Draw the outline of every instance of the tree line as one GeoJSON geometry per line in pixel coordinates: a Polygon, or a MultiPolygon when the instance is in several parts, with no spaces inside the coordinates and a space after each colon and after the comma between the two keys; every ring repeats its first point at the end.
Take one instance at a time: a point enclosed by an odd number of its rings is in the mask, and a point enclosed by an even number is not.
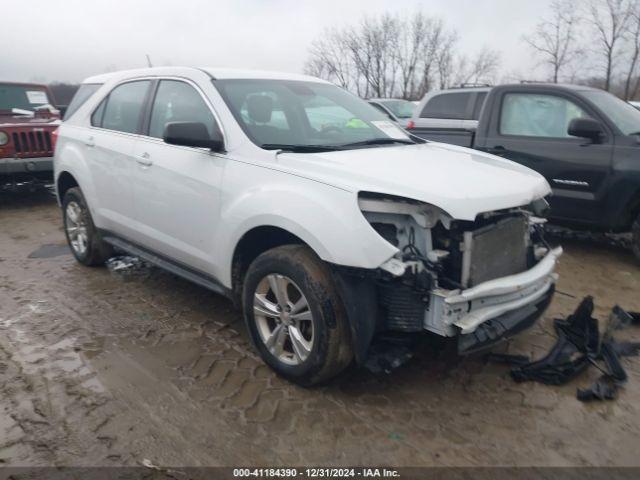
{"type": "MultiPolygon", "coordinates": [[[[503,72],[500,51],[484,46],[473,52],[463,52],[459,45],[459,33],[442,19],[418,11],[409,15],[384,14],[364,17],[358,24],[340,29],[327,29],[310,47],[305,72],[331,81],[365,98],[378,97],[394,97],[412,100],[421,98],[427,91],[469,84],[493,84],[507,79],[513,81],[513,75],[503,72]]],[[[541,77],[517,79],[588,84],[610,91],[627,100],[640,96],[640,0],[552,0],[548,14],[540,20],[533,30],[520,39],[524,53],[533,53],[533,67],[539,67],[541,77]]]]}

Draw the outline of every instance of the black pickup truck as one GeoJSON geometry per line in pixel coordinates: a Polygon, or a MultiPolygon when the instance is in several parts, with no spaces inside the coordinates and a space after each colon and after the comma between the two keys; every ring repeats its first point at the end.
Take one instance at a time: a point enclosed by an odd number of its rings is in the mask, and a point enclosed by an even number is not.
{"type": "Polygon", "coordinates": [[[640,111],[605,91],[582,86],[550,84],[517,84],[475,89],[454,89],[428,94],[416,109],[408,128],[410,132],[429,140],[465,146],[494,154],[528,166],[545,176],[554,191],[549,200],[551,207],[549,218],[554,222],[576,228],[614,232],[633,232],[633,251],[640,260],[640,111]]]}

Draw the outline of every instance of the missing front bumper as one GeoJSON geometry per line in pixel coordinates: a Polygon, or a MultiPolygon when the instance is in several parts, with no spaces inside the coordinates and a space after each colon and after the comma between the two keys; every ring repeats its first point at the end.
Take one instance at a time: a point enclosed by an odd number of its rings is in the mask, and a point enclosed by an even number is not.
{"type": "Polygon", "coordinates": [[[550,303],[552,299],[555,289],[553,284],[535,303],[526,305],[520,308],[491,319],[478,326],[472,333],[463,334],[458,337],[458,353],[464,355],[487,349],[522,332],[532,326],[542,315],[550,303]]]}
{"type": "Polygon", "coordinates": [[[553,289],[557,276],[554,271],[558,259],[562,253],[561,247],[548,252],[546,256],[532,268],[524,272],[488,281],[466,290],[458,291],[437,290],[432,293],[426,314],[424,328],[439,334],[449,336],[460,334],[470,334],[486,322],[493,319],[538,303],[542,299],[553,289]]]}

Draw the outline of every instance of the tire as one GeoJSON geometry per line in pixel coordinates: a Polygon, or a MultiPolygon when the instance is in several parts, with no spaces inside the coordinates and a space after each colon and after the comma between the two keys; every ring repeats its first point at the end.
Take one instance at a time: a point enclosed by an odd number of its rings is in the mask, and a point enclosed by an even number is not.
{"type": "Polygon", "coordinates": [[[635,256],[638,261],[640,261],[640,214],[639,214],[632,226],[632,249],[635,256]]]}
{"type": "Polygon", "coordinates": [[[350,364],[353,358],[347,319],[345,310],[327,265],[308,247],[299,245],[286,245],[269,250],[257,257],[249,267],[244,280],[242,299],[245,320],[252,340],[264,361],[279,375],[302,386],[312,386],[326,381],[336,376],[350,364]],[[287,292],[283,295],[276,295],[276,291],[287,292]]]}
{"type": "Polygon", "coordinates": [[[68,244],[76,260],[80,263],[87,266],[96,266],[103,265],[106,260],[112,256],[113,250],[111,246],[102,241],[101,237],[94,224],[88,207],[85,199],[79,187],[69,188],[65,194],[63,199],[62,206],[64,229],[68,244]]]}

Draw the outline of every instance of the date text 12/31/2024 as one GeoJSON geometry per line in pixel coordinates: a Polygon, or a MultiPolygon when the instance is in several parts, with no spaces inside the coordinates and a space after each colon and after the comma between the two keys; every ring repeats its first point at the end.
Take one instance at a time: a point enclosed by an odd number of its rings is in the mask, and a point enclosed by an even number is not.
{"type": "Polygon", "coordinates": [[[301,469],[293,468],[238,468],[233,470],[233,476],[237,478],[241,478],[245,477],[249,478],[253,477],[260,478],[293,478],[297,477],[318,478],[400,478],[398,470],[383,468],[306,468],[301,469]]]}

